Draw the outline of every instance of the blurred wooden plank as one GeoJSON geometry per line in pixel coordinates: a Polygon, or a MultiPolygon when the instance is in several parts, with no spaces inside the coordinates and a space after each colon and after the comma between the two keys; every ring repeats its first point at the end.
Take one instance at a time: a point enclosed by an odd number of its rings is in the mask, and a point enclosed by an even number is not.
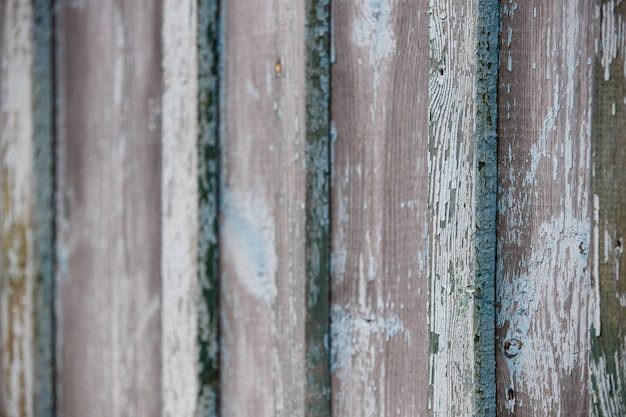
{"type": "Polygon", "coordinates": [[[593,141],[593,180],[594,204],[591,249],[593,282],[592,311],[592,348],[590,365],[592,388],[592,402],[591,415],[601,417],[626,415],[626,314],[626,258],[623,254],[626,241],[626,169],[626,85],[625,58],[626,4],[612,1],[596,2],[594,18],[598,47],[596,51],[594,72],[593,141]]]}
{"type": "Polygon", "coordinates": [[[51,37],[52,11],[50,0],[31,1],[3,1],[0,13],[2,32],[0,36],[0,145],[2,158],[0,164],[2,210],[0,214],[0,238],[2,245],[0,292],[0,415],[51,416],[54,410],[53,359],[53,300],[54,252],[52,116],[52,66],[51,37]]]}
{"type": "Polygon", "coordinates": [[[330,181],[330,6],[330,0],[306,0],[306,8],[306,137],[306,269],[307,278],[306,289],[306,357],[307,375],[305,416],[310,417],[329,417],[331,412],[329,311],[330,313],[330,195],[329,191],[330,181]]]}
{"type": "Polygon", "coordinates": [[[58,3],[57,34],[57,68],[58,206],[57,218],[59,275],[57,292],[58,314],[57,338],[58,412],[65,416],[155,416],[161,413],[161,247],[161,114],[162,70],[161,48],[162,10],[160,2],[65,2],[58,3]]]}
{"type": "Polygon", "coordinates": [[[502,2],[503,16],[499,86],[499,169],[497,299],[497,357],[498,413],[504,416],[586,416],[589,412],[588,354],[590,347],[590,270],[588,260],[591,235],[591,107],[593,55],[593,32],[589,30],[592,24],[593,2],[502,2]]]}
{"type": "Polygon", "coordinates": [[[498,61],[497,49],[500,15],[497,0],[451,1],[435,0],[431,10],[431,58],[429,101],[429,251],[429,315],[430,347],[429,370],[431,388],[429,402],[432,416],[495,416],[494,302],[496,191],[497,187],[496,144],[496,121],[497,117],[496,84],[498,61]]]}
{"type": "Polygon", "coordinates": [[[306,193],[305,160],[305,0],[279,0],[252,3],[241,0],[222,2],[224,33],[222,80],[221,149],[222,158],[220,203],[221,335],[221,412],[223,416],[303,416],[305,400],[305,286],[306,282],[305,233],[305,203],[306,193]]]}
{"type": "Polygon", "coordinates": [[[335,2],[332,7],[333,21],[331,119],[333,124],[332,139],[331,209],[332,272],[331,289],[332,405],[333,416],[369,416],[426,415],[427,399],[427,304],[428,250],[427,246],[428,128],[429,8],[426,0],[415,2],[335,2]]]}
{"type": "Polygon", "coordinates": [[[163,47],[162,146],[162,166],[161,211],[162,215],[161,258],[162,289],[161,294],[161,415],[165,417],[193,416],[196,409],[198,396],[198,353],[197,349],[198,319],[197,305],[198,229],[198,165],[197,161],[198,123],[198,105],[197,2],[193,0],[164,0],[162,36],[163,47]]]}
{"type": "Polygon", "coordinates": [[[0,170],[2,209],[0,213],[0,239],[2,244],[0,294],[0,415],[15,416],[34,416],[35,354],[35,288],[36,284],[35,245],[35,217],[34,138],[34,98],[33,59],[34,55],[33,34],[33,10],[31,2],[13,0],[0,3],[0,20],[1,24],[0,49],[0,170]]]}

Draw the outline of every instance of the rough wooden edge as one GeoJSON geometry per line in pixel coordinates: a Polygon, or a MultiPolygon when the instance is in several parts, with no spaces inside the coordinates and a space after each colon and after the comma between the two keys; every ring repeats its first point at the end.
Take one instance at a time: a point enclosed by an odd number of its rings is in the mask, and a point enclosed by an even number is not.
{"type": "Polygon", "coordinates": [[[307,315],[306,320],[306,355],[307,377],[305,416],[310,417],[330,416],[330,396],[329,315],[330,311],[329,296],[330,262],[329,181],[330,162],[329,147],[330,69],[330,0],[307,0],[306,43],[307,58],[306,71],[306,249],[306,271],[307,275],[306,292],[307,315]]]}
{"type": "Polygon", "coordinates": [[[474,339],[475,349],[475,376],[474,398],[477,416],[496,416],[495,351],[495,295],[496,263],[496,216],[498,171],[497,166],[497,85],[499,61],[500,9],[498,0],[478,0],[477,35],[477,60],[476,131],[476,224],[475,244],[476,258],[476,281],[481,293],[476,295],[474,318],[477,327],[474,339]]]}
{"type": "Polygon", "coordinates": [[[197,154],[198,123],[197,114],[198,89],[196,0],[164,0],[162,34],[163,56],[162,139],[162,278],[161,309],[162,337],[161,344],[162,366],[162,416],[192,416],[196,408],[198,388],[197,373],[197,326],[198,320],[196,308],[197,272],[198,193],[197,154]]]}
{"type": "Polygon", "coordinates": [[[626,328],[624,324],[626,317],[626,258],[623,254],[626,235],[626,213],[623,208],[626,197],[626,142],[624,138],[626,111],[626,62],[625,57],[626,3],[603,0],[595,3],[594,25],[596,41],[594,76],[593,127],[592,133],[593,147],[593,198],[594,202],[591,251],[592,257],[592,299],[590,372],[591,386],[591,416],[606,417],[626,415],[626,328]]]}
{"type": "Polygon", "coordinates": [[[430,361],[429,413],[434,416],[470,415],[495,417],[495,322],[494,318],[496,194],[497,188],[497,147],[496,143],[498,43],[500,27],[498,2],[493,0],[479,0],[471,2],[431,1],[431,70],[429,98],[430,127],[429,164],[430,179],[429,192],[430,245],[429,316],[430,361]],[[463,117],[466,103],[471,110],[463,117]],[[464,235],[466,227],[470,233],[464,235]]]}
{"type": "Polygon", "coordinates": [[[198,396],[195,416],[200,417],[217,416],[219,404],[219,333],[218,312],[219,291],[218,287],[219,267],[218,220],[219,193],[218,88],[219,0],[197,0],[198,25],[197,30],[198,62],[198,256],[198,385],[198,396]]]}

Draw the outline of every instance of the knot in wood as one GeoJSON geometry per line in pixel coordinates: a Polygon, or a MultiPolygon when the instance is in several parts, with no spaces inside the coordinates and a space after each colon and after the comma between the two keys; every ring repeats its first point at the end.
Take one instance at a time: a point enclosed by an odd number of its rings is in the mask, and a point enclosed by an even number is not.
{"type": "Polygon", "coordinates": [[[522,347],[523,343],[518,339],[512,339],[504,342],[504,355],[508,358],[512,358],[516,357],[519,353],[522,347]]]}

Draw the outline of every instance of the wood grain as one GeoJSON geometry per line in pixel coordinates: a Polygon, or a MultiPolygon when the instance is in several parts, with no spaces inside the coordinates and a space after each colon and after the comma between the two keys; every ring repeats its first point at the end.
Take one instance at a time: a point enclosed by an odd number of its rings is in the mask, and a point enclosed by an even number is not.
{"type": "Polygon", "coordinates": [[[498,155],[500,187],[498,201],[497,328],[497,382],[498,414],[504,416],[586,416],[589,412],[588,354],[589,350],[591,277],[588,259],[591,237],[591,104],[593,57],[592,2],[502,2],[501,65],[499,79],[499,138],[498,155]]]}
{"type": "Polygon", "coordinates": [[[331,290],[332,416],[370,416],[425,415],[427,403],[427,330],[426,326],[428,277],[427,219],[428,155],[428,1],[396,2],[333,2],[333,19],[331,119],[332,123],[331,224],[332,269],[331,290]]]}
{"type": "Polygon", "coordinates": [[[429,397],[432,416],[495,416],[494,303],[496,185],[497,179],[496,154],[496,81],[498,61],[497,48],[499,25],[499,9],[496,1],[434,1],[431,11],[431,58],[429,101],[429,242],[429,323],[430,345],[429,371],[431,388],[429,397]]]}
{"type": "Polygon", "coordinates": [[[198,92],[197,13],[195,0],[163,0],[162,51],[163,86],[161,119],[162,125],[161,232],[161,344],[161,415],[165,417],[192,416],[196,413],[198,394],[198,303],[198,212],[199,208],[197,147],[198,137],[198,92]]]}
{"type": "Polygon", "coordinates": [[[278,0],[252,3],[241,0],[222,2],[224,44],[223,49],[221,116],[221,155],[220,228],[221,390],[220,407],[222,416],[303,416],[305,404],[305,287],[306,283],[305,222],[306,177],[305,166],[305,4],[303,0],[278,0]]]}
{"type": "Polygon", "coordinates": [[[306,272],[307,276],[306,291],[306,360],[307,374],[305,416],[310,417],[330,417],[331,409],[329,322],[330,302],[330,116],[330,0],[306,0],[306,189],[306,272]]]}
{"type": "Polygon", "coordinates": [[[626,326],[626,257],[623,253],[626,242],[626,213],[624,206],[626,199],[626,142],[626,78],[624,54],[626,50],[624,35],[626,27],[626,4],[612,1],[596,3],[594,18],[597,50],[594,62],[593,139],[593,216],[591,249],[592,275],[592,346],[590,364],[592,391],[591,404],[591,415],[601,417],[626,415],[626,326]]]}
{"type": "Polygon", "coordinates": [[[65,2],[58,3],[56,26],[57,67],[58,211],[58,317],[57,336],[58,412],[65,416],[155,416],[161,414],[161,238],[162,193],[161,188],[161,125],[162,59],[161,50],[162,10],[160,2],[65,2]]]}

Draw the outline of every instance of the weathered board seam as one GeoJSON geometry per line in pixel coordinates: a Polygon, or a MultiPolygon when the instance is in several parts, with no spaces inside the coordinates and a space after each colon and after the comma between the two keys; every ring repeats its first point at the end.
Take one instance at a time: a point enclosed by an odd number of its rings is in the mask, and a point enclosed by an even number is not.
{"type": "Polygon", "coordinates": [[[195,417],[218,416],[219,372],[219,341],[218,304],[219,292],[218,288],[219,266],[218,219],[219,192],[218,99],[219,80],[218,76],[219,42],[219,0],[197,0],[198,93],[198,220],[198,273],[197,296],[198,332],[198,395],[195,417]]]}
{"type": "Polygon", "coordinates": [[[197,4],[196,0],[164,0],[162,37],[163,43],[162,151],[162,279],[161,308],[162,338],[161,342],[162,374],[162,417],[194,416],[198,399],[198,345],[197,277],[199,216],[198,197],[198,115],[197,4]]]}
{"type": "Polygon", "coordinates": [[[431,1],[431,69],[429,99],[430,129],[429,162],[430,278],[429,287],[430,373],[429,409],[432,416],[476,415],[481,416],[495,416],[494,316],[496,164],[496,78],[498,63],[499,9],[497,2],[489,0],[466,2],[431,1]]]}
{"type": "Polygon", "coordinates": [[[626,47],[625,43],[626,29],[626,2],[607,0],[595,3],[594,24],[596,38],[595,43],[593,123],[593,186],[594,200],[591,253],[593,293],[592,312],[589,319],[592,325],[590,369],[591,387],[591,415],[599,417],[619,416],[626,415],[626,334],[624,324],[626,317],[626,256],[623,255],[626,235],[626,213],[623,206],[626,201],[626,142],[623,137],[626,130],[626,47]]]}
{"type": "Polygon", "coordinates": [[[35,169],[34,176],[35,183],[34,190],[35,205],[34,212],[34,248],[36,281],[35,290],[35,351],[34,366],[35,370],[34,405],[34,415],[38,417],[52,417],[55,412],[55,402],[54,329],[55,325],[54,312],[55,247],[54,206],[54,163],[53,58],[53,2],[49,0],[34,0],[32,4],[33,10],[33,33],[34,55],[33,61],[34,99],[34,165],[35,169]]]}
{"type": "Polygon", "coordinates": [[[307,55],[306,70],[306,272],[307,276],[306,289],[306,359],[307,375],[305,417],[323,417],[330,416],[330,370],[329,311],[330,250],[329,175],[330,168],[329,141],[330,73],[330,0],[306,0],[306,51],[307,55]]]}

